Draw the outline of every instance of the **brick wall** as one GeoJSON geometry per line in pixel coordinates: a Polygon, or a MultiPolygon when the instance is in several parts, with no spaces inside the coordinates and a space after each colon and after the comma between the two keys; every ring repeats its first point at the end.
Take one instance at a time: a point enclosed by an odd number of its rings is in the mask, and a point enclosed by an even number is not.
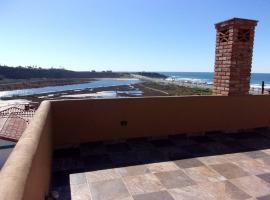
{"type": "Polygon", "coordinates": [[[237,18],[234,18],[229,20],[218,23],[215,26],[217,31],[216,38],[215,65],[214,83],[213,92],[214,95],[246,95],[249,93],[250,77],[252,61],[252,56],[254,35],[254,31],[257,21],[237,18]]]}

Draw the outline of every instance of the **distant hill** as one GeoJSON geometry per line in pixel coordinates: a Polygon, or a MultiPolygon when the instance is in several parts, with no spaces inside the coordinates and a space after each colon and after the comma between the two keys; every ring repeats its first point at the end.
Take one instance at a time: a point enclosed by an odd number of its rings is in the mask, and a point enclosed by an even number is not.
{"type": "Polygon", "coordinates": [[[92,71],[84,71],[80,72],[63,69],[58,69],[54,68],[46,69],[38,67],[24,67],[20,66],[16,67],[2,66],[0,64],[0,80],[5,78],[8,79],[19,79],[40,78],[54,78],[52,79],[61,78],[118,78],[128,74],[122,73],[118,73],[110,71],[104,71],[100,72],[92,71]]]}
{"type": "Polygon", "coordinates": [[[142,76],[144,76],[152,78],[159,78],[163,79],[167,78],[167,76],[156,72],[136,72],[138,73],[134,73],[142,76]]]}

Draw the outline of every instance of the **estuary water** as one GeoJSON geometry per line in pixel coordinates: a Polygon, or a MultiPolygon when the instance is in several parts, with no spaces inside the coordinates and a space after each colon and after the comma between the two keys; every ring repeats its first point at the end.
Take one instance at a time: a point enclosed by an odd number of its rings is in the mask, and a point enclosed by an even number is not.
{"type": "Polygon", "coordinates": [[[4,91],[0,91],[0,99],[4,97],[26,96],[40,94],[44,94],[49,93],[66,91],[73,90],[78,90],[104,87],[117,86],[130,85],[135,84],[140,82],[140,80],[136,79],[117,79],[113,78],[115,79],[100,79],[96,80],[86,83],[78,84],[74,84],[58,86],[52,86],[36,88],[22,89],[18,90],[4,91]]]}

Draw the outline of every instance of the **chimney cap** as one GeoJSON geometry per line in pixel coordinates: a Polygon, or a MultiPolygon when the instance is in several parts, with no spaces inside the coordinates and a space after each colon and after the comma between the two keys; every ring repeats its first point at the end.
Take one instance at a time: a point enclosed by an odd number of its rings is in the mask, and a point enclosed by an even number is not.
{"type": "Polygon", "coordinates": [[[221,22],[215,24],[216,29],[222,28],[230,26],[240,26],[255,27],[257,24],[258,20],[254,20],[241,18],[230,18],[232,19],[225,20],[221,22]]]}

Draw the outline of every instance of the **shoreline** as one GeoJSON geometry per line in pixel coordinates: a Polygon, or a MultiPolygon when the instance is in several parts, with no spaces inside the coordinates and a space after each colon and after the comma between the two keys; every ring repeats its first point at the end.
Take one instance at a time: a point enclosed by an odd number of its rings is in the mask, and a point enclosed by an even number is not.
{"type": "Polygon", "coordinates": [[[0,81],[0,91],[8,91],[25,89],[38,88],[42,87],[55,86],[59,86],[68,85],[85,83],[90,82],[95,80],[97,79],[91,78],[71,78],[69,79],[65,78],[61,78],[59,79],[32,79],[28,80],[22,79],[15,79],[17,80],[12,79],[4,80],[0,81]]]}
{"type": "Polygon", "coordinates": [[[135,78],[139,78],[137,79],[148,81],[157,83],[162,84],[171,84],[179,86],[194,88],[211,89],[212,89],[213,85],[208,84],[204,83],[191,82],[176,80],[171,80],[160,78],[155,78],[143,76],[135,74],[131,74],[132,77],[135,78]]]}
{"type": "Polygon", "coordinates": [[[181,86],[177,86],[172,84],[167,84],[165,85],[161,83],[156,83],[148,81],[142,81],[144,82],[127,85],[113,86],[93,88],[81,89],[69,90],[58,92],[52,92],[40,94],[21,96],[5,97],[1,98],[0,102],[7,101],[14,101],[18,99],[25,100],[29,102],[34,103],[39,105],[42,101],[47,100],[55,100],[78,99],[101,98],[111,98],[136,97],[159,96],[175,96],[198,95],[209,95],[211,91],[197,88],[189,88],[181,86]]]}

